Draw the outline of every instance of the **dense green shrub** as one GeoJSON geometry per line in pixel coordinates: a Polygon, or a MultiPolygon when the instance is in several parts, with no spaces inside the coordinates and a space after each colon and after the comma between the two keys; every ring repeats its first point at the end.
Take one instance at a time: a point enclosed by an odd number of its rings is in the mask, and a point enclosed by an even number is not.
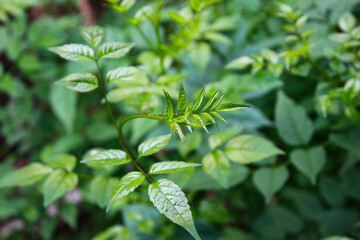
{"type": "Polygon", "coordinates": [[[74,11],[77,1],[4,1],[0,2],[1,37],[0,100],[3,106],[0,110],[1,134],[0,158],[4,159],[0,169],[0,238],[21,239],[190,239],[189,233],[196,239],[359,239],[360,161],[360,75],[360,29],[357,25],[360,2],[353,0],[260,1],[232,0],[146,1],[124,0],[108,0],[102,18],[92,26],[81,27],[81,16],[74,11]],[[187,232],[172,222],[184,227],[187,232]],[[63,61],[55,53],[68,61],[63,61]]]}

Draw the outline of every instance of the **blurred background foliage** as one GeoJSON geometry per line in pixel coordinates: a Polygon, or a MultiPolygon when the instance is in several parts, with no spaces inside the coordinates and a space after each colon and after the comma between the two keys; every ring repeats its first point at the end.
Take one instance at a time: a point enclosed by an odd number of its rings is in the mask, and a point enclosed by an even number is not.
{"type": "MultiPolygon", "coordinates": [[[[225,99],[233,102],[250,104],[254,109],[226,114],[231,129],[219,138],[231,135],[219,145],[238,135],[252,134],[265,138],[282,150],[284,154],[247,165],[232,162],[223,172],[229,176],[226,188],[200,168],[181,175],[172,175],[171,179],[183,188],[189,200],[199,234],[206,240],[296,239],[300,240],[325,239],[360,239],[360,183],[360,116],[358,112],[360,91],[359,74],[360,62],[359,49],[360,29],[356,28],[356,21],[360,15],[360,2],[356,0],[233,0],[219,1],[198,13],[192,11],[188,1],[163,0],[160,16],[154,7],[155,1],[138,1],[126,11],[120,7],[108,7],[106,1],[75,0],[0,0],[0,125],[0,177],[28,164],[39,161],[51,153],[72,153],[79,161],[89,149],[118,148],[117,134],[110,122],[105,108],[100,103],[101,93],[79,94],[52,83],[68,74],[78,72],[95,72],[96,66],[92,63],[64,62],[46,49],[71,42],[82,43],[78,30],[83,25],[102,25],[106,30],[104,41],[132,42],[136,44],[130,54],[120,59],[102,62],[101,69],[107,71],[120,66],[140,66],[145,76],[129,84],[115,87],[108,93],[119,118],[135,112],[162,112],[164,104],[161,96],[163,87],[175,96],[182,81],[189,96],[195,96],[205,83],[208,98],[215,89],[225,93],[225,99]],[[160,18],[158,32],[152,27],[151,17],[160,18]],[[307,16],[299,22],[300,16],[307,16]]],[[[174,239],[190,239],[184,230],[168,221],[151,206],[144,187],[121,201],[107,215],[104,210],[119,177],[125,173],[124,168],[89,169],[79,163],[75,169],[80,179],[77,187],[55,203],[44,209],[40,185],[12,189],[0,188],[0,239],[174,239]]],[[[201,161],[213,148],[212,134],[221,134],[228,125],[219,123],[220,132],[214,127],[209,128],[210,135],[199,129],[188,135],[185,144],[174,137],[166,148],[143,163],[146,167],[159,160],[201,161]]],[[[138,119],[126,125],[127,140],[133,147],[148,138],[170,132],[167,126],[149,120],[138,119]]]]}

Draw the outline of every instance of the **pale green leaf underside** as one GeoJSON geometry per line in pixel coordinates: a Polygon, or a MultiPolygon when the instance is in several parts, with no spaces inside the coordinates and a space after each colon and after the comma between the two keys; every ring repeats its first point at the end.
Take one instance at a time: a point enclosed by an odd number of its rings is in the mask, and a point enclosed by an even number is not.
{"type": "Polygon", "coordinates": [[[130,172],[123,177],[116,186],[112,193],[111,199],[109,203],[106,211],[109,211],[113,202],[118,199],[120,199],[126,196],[131,192],[132,192],[144,181],[145,177],[142,173],[138,172],[130,172]]]}
{"type": "Polygon", "coordinates": [[[316,178],[319,173],[324,166],[326,161],[326,155],[325,150],[321,147],[312,147],[314,148],[306,149],[295,149],[295,150],[291,152],[290,158],[292,163],[299,171],[305,175],[311,180],[312,184],[316,184],[316,178]]]}
{"type": "Polygon", "coordinates": [[[81,27],[80,29],[80,33],[84,40],[88,43],[93,47],[95,47],[99,45],[103,39],[105,31],[104,28],[94,25],[96,26],[91,26],[81,27]]]}
{"type": "Polygon", "coordinates": [[[118,42],[109,42],[111,43],[106,43],[100,46],[97,50],[97,55],[98,59],[105,58],[119,58],[123,56],[128,53],[133,46],[133,44],[124,43],[118,42]]]}
{"type": "Polygon", "coordinates": [[[121,150],[111,149],[107,150],[106,150],[99,152],[92,156],[88,158],[82,160],[81,163],[88,163],[100,165],[120,165],[128,163],[130,161],[127,157],[125,152],[121,150]]]}
{"type": "Polygon", "coordinates": [[[269,141],[262,138],[258,136],[252,135],[243,135],[238,137],[231,139],[226,146],[225,151],[228,157],[232,160],[236,162],[243,163],[250,163],[257,162],[266,158],[280,154],[284,153],[269,141]]]}
{"type": "Polygon", "coordinates": [[[77,61],[89,61],[94,60],[94,53],[93,49],[85,45],[79,44],[66,44],[64,45],[50,48],[49,50],[59,55],[63,58],[68,60],[77,61]]]}
{"type": "Polygon", "coordinates": [[[256,171],[253,176],[253,181],[256,187],[265,198],[266,202],[269,203],[273,194],[280,190],[283,186],[288,178],[289,173],[288,172],[287,168],[283,166],[279,166],[281,167],[267,168],[262,168],[256,171]]]}
{"type": "Polygon", "coordinates": [[[50,155],[43,159],[43,163],[44,162],[50,165],[51,167],[56,168],[62,168],[70,172],[71,171],[73,170],[76,164],[76,157],[72,155],[68,154],[57,154],[53,155],[50,155]]]}
{"type": "Polygon", "coordinates": [[[30,185],[42,179],[47,175],[53,171],[53,169],[43,164],[37,163],[32,163],[3,177],[1,177],[0,182],[0,188],[2,187],[6,187],[23,186],[30,185]]]}
{"type": "Polygon", "coordinates": [[[202,161],[203,170],[210,176],[216,180],[222,187],[227,188],[229,184],[230,167],[230,163],[224,152],[220,150],[217,150],[213,152],[206,155],[205,156],[202,161]]]}
{"type": "Polygon", "coordinates": [[[138,150],[139,155],[142,156],[147,156],[155,153],[159,151],[167,145],[171,138],[171,135],[169,134],[165,135],[163,135],[149,139],[139,145],[138,150]]]}
{"type": "Polygon", "coordinates": [[[65,171],[58,169],[49,175],[49,177],[44,181],[42,192],[44,196],[44,206],[47,206],[64,195],[66,193],[76,187],[76,186],[78,182],[78,178],[76,174],[74,173],[66,173],[65,171]]]}
{"type": "Polygon", "coordinates": [[[80,92],[88,92],[93,90],[97,88],[98,86],[98,82],[97,78],[93,74],[87,73],[73,73],[75,74],[71,74],[64,78],[56,82],[59,85],[61,85],[73,90],[80,92]]]}
{"type": "Polygon", "coordinates": [[[181,191],[180,187],[171,181],[167,179],[162,179],[158,181],[149,185],[149,196],[151,201],[158,210],[168,218],[175,223],[185,228],[195,239],[200,240],[200,237],[197,232],[195,228],[191,212],[190,207],[184,193],[181,191]]]}
{"type": "Polygon", "coordinates": [[[190,169],[201,165],[202,164],[190,163],[179,161],[166,161],[162,162],[156,163],[152,165],[149,171],[149,174],[166,174],[178,172],[190,169]]]}

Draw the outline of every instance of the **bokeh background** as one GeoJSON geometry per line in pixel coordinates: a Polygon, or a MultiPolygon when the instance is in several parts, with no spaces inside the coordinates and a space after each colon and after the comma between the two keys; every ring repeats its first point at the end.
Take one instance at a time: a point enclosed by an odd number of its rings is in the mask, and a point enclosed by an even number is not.
{"type": "MultiPolygon", "coordinates": [[[[359,239],[360,181],[360,139],[359,118],[346,115],[341,106],[331,106],[326,118],[318,106],[318,98],[330,88],[321,84],[325,77],[316,78],[322,72],[299,58],[291,70],[275,64],[271,67],[260,64],[242,69],[230,69],[225,66],[238,57],[261,53],[265,49],[271,49],[278,53],[288,50],[286,19],[279,17],[279,2],[285,3],[310,18],[303,27],[314,30],[310,42],[314,47],[309,51],[317,63],[333,77],[354,78],[359,71],[358,39],[348,48],[339,49],[340,43],[329,36],[342,32],[338,21],[344,13],[350,13],[358,19],[360,15],[360,0],[223,0],[207,8],[195,18],[194,29],[187,31],[186,39],[171,40],[183,28],[168,16],[171,11],[187,16],[192,11],[188,1],[164,0],[161,14],[160,37],[164,45],[173,42],[174,51],[164,61],[167,74],[162,73],[159,58],[147,42],[156,45],[158,36],[149,20],[141,21],[139,29],[127,21],[128,16],[135,16],[140,8],[158,1],[138,1],[125,14],[108,7],[107,2],[100,0],[0,0],[0,178],[33,162],[39,162],[48,152],[71,153],[79,161],[90,148],[119,148],[117,134],[110,122],[99,91],[83,94],[76,93],[53,83],[66,75],[76,72],[96,72],[96,66],[91,62],[68,62],[51,53],[47,48],[68,43],[84,43],[78,29],[85,25],[100,25],[106,29],[104,42],[131,42],[137,44],[124,58],[100,62],[103,73],[119,66],[141,66],[147,76],[135,86],[145,89],[151,86],[160,90],[165,87],[176,93],[181,80],[192,100],[205,84],[207,89],[206,96],[210,98],[212,90],[217,89],[225,94],[225,101],[250,104],[253,109],[225,115],[234,131],[262,136],[284,151],[284,155],[273,157],[251,165],[231,164],[229,188],[223,188],[200,168],[193,172],[171,176],[183,188],[188,198],[199,234],[206,240],[296,239],[300,240],[325,239],[359,239]],[[275,121],[275,111],[280,89],[305,111],[315,128],[310,146],[321,146],[326,153],[326,164],[320,169],[315,185],[290,162],[289,155],[295,147],[283,140],[275,121]],[[289,176],[267,203],[252,178],[257,169],[280,166],[286,166],[289,176]],[[348,49],[358,57],[354,59],[336,53],[348,49]]],[[[111,189],[120,177],[133,168],[128,166],[111,169],[93,169],[78,163],[75,170],[79,175],[79,184],[76,188],[48,207],[44,207],[40,184],[19,188],[0,188],[0,239],[73,239],[82,240],[131,239],[191,239],[188,233],[159,214],[149,201],[145,185],[121,201],[107,214],[104,209],[111,194],[111,189]],[[97,175],[106,178],[106,191],[94,183],[97,175]]],[[[188,135],[184,144],[175,136],[165,149],[145,161],[144,166],[149,167],[154,161],[169,160],[200,161],[209,151],[208,137],[219,132],[215,127],[211,127],[209,136],[201,128],[188,135]]],[[[137,112],[161,113],[165,107],[161,91],[142,92],[112,99],[117,119],[137,112]]],[[[152,121],[138,119],[126,125],[126,139],[133,148],[147,138],[170,132],[168,126],[152,121]]],[[[230,126],[219,123],[219,127],[222,131],[230,126]]],[[[358,110],[358,97],[353,109],[358,110]]],[[[353,93],[359,97],[359,88],[353,93]]]]}

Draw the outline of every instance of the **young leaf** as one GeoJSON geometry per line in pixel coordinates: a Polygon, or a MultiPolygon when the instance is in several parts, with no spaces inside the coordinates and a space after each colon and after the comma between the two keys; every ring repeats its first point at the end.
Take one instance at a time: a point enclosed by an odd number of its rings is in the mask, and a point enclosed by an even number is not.
{"type": "Polygon", "coordinates": [[[200,237],[197,232],[195,228],[191,212],[190,207],[184,193],[181,190],[181,188],[171,181],[167,179],[162,179],[158,181],[149,185],[149,196],[151,201],[158,210],[168,218],[175,223],[185,228],[196,240],[200,240],[200,237]]]}
{"type": "Polygon", "coordinates": [[[205,112],[203,112],[202,115],[206,118],[212,123],[219,129],[217,124],[215,120],[209,113],[205,112]]]}
{"type": "Polygon", "coordinates": [[[49,48],[49,50],[59,55],[63,58],[68,60],[77,61],[89,61],[94,60],[94,50],[89,47],[85,45],[79,44],[67,44],[61,46],[49,48]]]}
{"type": "Polygon", "coordinates": [[[112,193],[111,199],[107,207],[106,211],[107,213],[110,209],[112,204],[115,200],[120,199],[126,196],[131,192],[132,192],[144,181],[145,177],[142,173],[138,172],[130,172],[123,177],[116,186],[113,192],[112,193]]]}
{"type": "Polygon", "coordinates": [[[181,25],[184,23],[185,23],[186,19],[179,14],[174,12],[170,12],[169,15],[169,17],[175,21],[177,23],[181,25]]]}
{"type": "Polygon", "coordinates": [[[216,108],[224,96],[224,94],[222,94],[214,103],[210,108],[210,110],[212,110],[216,108]]]}
{"type": "Polygon", "coordinates": [[[214,111],[212,111],[211,114],[223,121],[227,124],[229,123],[218,113],[214,111]]]}
{"type": "Polygon", "coordinates": [[[105,30],[104,29],[104,28],[94,25],[96,26],[91,26],[81,27],[80,29],[80,33],[84,40],[93,47],[95,48],[96,47],[100,44],[103,39],[105,30]]]}
{"type": "Polygon", "coordinates": [[[50,165],[51,167],[56,168],[62,168],[70,172],[73,170],[76,164],[76,157],[72,155],[68,154],[55,154],[57,155],[52,155],[45,157],[47,158],[42,159],[43,161],[44,162],[50,165]]]}
{"type": "Polygon", "coordinates": [[[189,0],[190,5],[194,11],[199,12],[201,8],[201,0],[189,0]]]}
{"type": "Polygon", "coordinates": [[[152,165],[149,171],[149,174],[166,174],[178,172],[190,169],[201,165],[202,164],[190,163],[179,161],[166,161],[162,162],[156,163],[152,165]]]}
{"type": "Polygon", "coordinates": [[[65,171],[58,169],[49,175],[49,177],[44,181],[42,192],[44,196],[44,206],[46,207],[69,191],[76,187],[76,186],[78,182],[78,178],[76,174],[74,173],[66,173],[65,171]]]}
{"type": "Polygon", "coordinates": [[[121,150],[111,149],[107,150],[104,150],[97,153],[96,154],[82,160],[81,163],[89,163],[99,165],[120,165],[128,163],[130,161],[127,157],[125,152],[121,150]]]}
{"type": "Polygon", "coordinates": [[[118,182],[119,181],[115,178],[103,176],[98,176],[92,180],[90,186],[90,193],[93,200],[102,208],[104,208],[108,203],[111,198],[112,193],[118,182]]]}
{"type": "Polygon", "coordinates": [[[202,111],[206,111],[210,106],[213,102],[217,96],[219,92],[220,91],[216,91],[212,97],[207,103],[202,110],[202,111]]]}
{"type": "Polygon", "coordinates": [[[183,84],[181,83],[180,89],[177,102],[177,110],[180,111],[184,109],[186,107],[187,103],[187,99],[186,92],[185,92],[183,84]]]}
{"type": "Polygon", "coordinates": [[[25,186],[30,185],[42,179],[46,176],[53,171],[53,169],[45,165],[38,163],[32,163],[3,177],[1,177],[0,182],[0,188],[4,187],[25,186]]]}
{"type": "Polygon", "coordinates": [[[326,161],[326,155],[325,150],[321,147],[312,147],[314,148],[306,149],[296,149],[292,151],[290,157],[291,161],[297,169],[305,175],[311,180],[312,184],[316,184],[316,178],[318,174],[324,166],[326,161]]]}
{"type": "Polygon", "coordinates": [[[230,165],[229,161],[223,151],[219,150],[216,150],[211,153],[207,154],[202,160],[202,162],[203,170],[207,173],[218,182],[222,187],[227,188],[229,184],[230,166],[230,165]]]}
{"type": "Polygon", "coordinates": [[[134,80],[138,75],[140,71],[139,70],[138,68],[134,67],[130,66],[132,67],[120,67],[110,71],[107,74],[107,79],[108,83],[110,83],[116,81],[122,81],[126,82],[134,80]]]}
{"type": "Polygon", "coordinates": [[[64,78],[56,82],[56,84],[64,86],[72,90],[74,90],[80,92],[88,92],[93,90],[97,88],[98,86],[98,82],[97,77],[92,74],[88,73],[73,73],[75,74],[71,74],[64,78]]]}
{"type": "Polygon", "coordinates": [[[265,198],[266,203],[269,203],[273,194],[280,190],[283,186],[288,178],[289,173],[288,172],[287,168],[283,166],[279,166],[281,167],[276,167],[268,168],[270,167],[263,168],[256,170],[253,176],[253,181],[256,187],[265,198]]]}
{"type": "Polygon", "coordinates": [[[193,116],[197,123],[197,125],[202,126],[207,133],[209,133],[203,121],[197,114],[193,114],[192,116],[193,116]]]}
{"type": "Polygon", "coordinates": [[[165,97],[165,107],[164,118],[166,115],[166,119],[172,119],[174,112],[174,108],[173,103],[170,97],[170,96],[167,91],[163,90],[165,97]]]}
{"type": "Polygon", "coordinates": [[[252,108],[250,106],[241,104],[228,103],[224,103],[222,104],[218,107],[217,107],[216,111],[232,111],[240,109],[252,108]]]}
{"type": "Polygon", "coordinates": [[[134,45],[132,44],[123,43],[119,42],[112,42],[110,43],[106,43],[100,46],[97,50],[97,55],[98,59],[105,58],[119,58],[127,54],[134,45]]]}
{"type": "Polygon", "coordinates": [[[172,132],[175,131],[177,135],[178,135],[182,142],[186,141],[185,140],[185,137],[181,128],[180,125],[175,122],[171,125],[172,132]]]}
{"type": "Polygon", "coordinates": [[[295,104],[295,103],[282,92],[278,92],[277,101],[275,109],[275,124],[277,128],[279,134],[283,140],[287,143],[291,145],[303,145],[309,143],[312,136],[314,130],[312,121],[308,117],[304,108],[295,104]]]}
{"type": "Polygon", "coordinates": [[[262,138],[258,136],[252,135],[244,135],[231,139],[226,146],[225,151],[228,157],[233,161],[246,164],[249,163],[257,162],[266,158],[279,154],[283,154],[283,152],[275,146],[269,141],[262,138]]]}
{"type": "Polygon", "coordinates": [[[243,129],[242,125],[238,127],[235,127],[229,128],[225,130],[215,134],[209,137],[209,145],[212,151],[213,150],[215,149],[230,139],[234,137],[240,133],[243,129]]]}
{"type": "Polygon", "coordinates": [[[163,135],[149,139],[139,145],[138,150],[139,156],[146,156],[151,155],[159,151],[165,147],[169,142],[171,138],[171,135],[169,134],[165,135],[163,135]]]}
{"type": "Polygon", "coordinates": [[[192,109],[192,111],[196,111],[198,109],[202,102],[204,97],[205,89],[206,88],[203,88],[200,93],[198,97],[196,102],[195,103],[195,104],[192,109]]]}

